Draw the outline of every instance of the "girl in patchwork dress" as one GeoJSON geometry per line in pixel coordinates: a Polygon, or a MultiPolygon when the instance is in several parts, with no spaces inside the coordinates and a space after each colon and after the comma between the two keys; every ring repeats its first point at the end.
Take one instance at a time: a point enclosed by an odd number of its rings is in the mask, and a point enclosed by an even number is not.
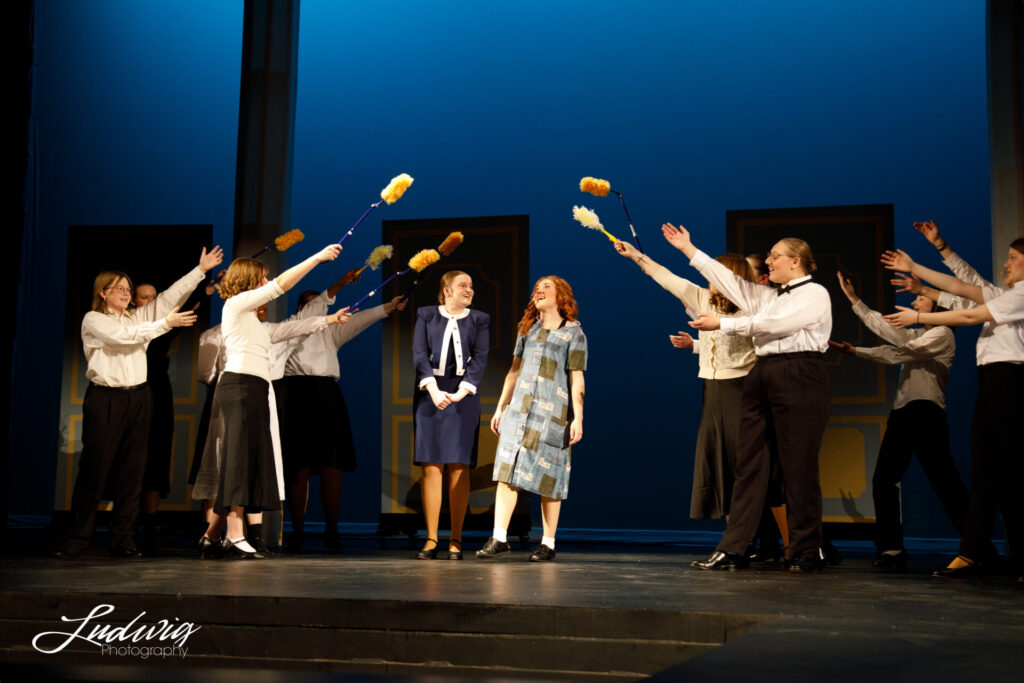
{"type": "Polygon", "coordinates": [[[497,484],[493,535],[477,553],[479,559],[490,559],[510,553],[507,531],[520,489],[539,494],[542,499],[543,540],[530,556],[530,561],[551,561],[555,555],[555,536],[561,503],[567,496],[570,470],[570,447],[582,439],[584,383],[587,355],[587,341],[577,317],[578,308],[569,284],[557,276],[546,276],[536,282],[531,300],[519,325],[512,367],[506,376],[497,409],[491,421],[491,428],[499,437],[493,477],[497,484]]]}

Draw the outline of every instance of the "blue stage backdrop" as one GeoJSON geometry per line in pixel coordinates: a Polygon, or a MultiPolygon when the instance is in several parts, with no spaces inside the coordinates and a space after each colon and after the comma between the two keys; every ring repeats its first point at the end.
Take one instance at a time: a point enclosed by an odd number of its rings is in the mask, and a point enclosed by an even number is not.
{"type": "MultiPolygon", "coordinates": [[[[755,3],[735,0],[521,3],[418,2],[388,5],[302,1],[291,223],[308,234],[296,256],[340,235],[394,174],[408,171],[417,181],[396,205],[379,208],[347,244],[342,265],[316,272],[311,285],[321,288],[379,244],[381,219],[529,214],[531,279],[555,272],[575,287],[591,349],[583,441],[574,451],[573,481],[561,521],[563,527],[697,529],[721,526],[686,519],[700,390],[694,357],[670,348],[667,336],[685,326],[683,308],[598,236],[570,220],[573,203],[595,208],[612,234],[628,234],[617,200],[581,194],[576,185],[584,174],[607,178],[625,196],[647,251],[683,275],[696,275],[659,236],[662,221],[681,222],[693,231],[696,243],[713,255],[724,250],[726,210],[890,203],[895,207],[896,244],[936,266],[934,252],[910,227],[913,220],[935,218],[953,247],[984,272],[991,261],[986,97],[984,1],[936,5],[925,0],[755,3]]],[[[37,240],[28,247],[26,294],[45,312],[63,304],[63,237],[69,224],[210,223],[219,242],[230,244],[242,3],[95,1],[86,5],[39,3],[35,108],[40,179],[37,240]]],[[[21,320],[18,363],[34,373],[18,373],[20,468],[11,508],[38,510],[50,502],[59,391],[59,356],[60,316],[44,314],[21,320]],[[25,484],[40,473],[38,496],[25,484]]],[[[363,466],[346,479],[342,521],[376,520],[379,486],[380,330],[374,327],[342,350],[342,375],[363,466]]],[[[961,331],[948,406],[957,460],[966,474],[970,406],[975,392],[972,331],[961,331]]],[[[950,537],[954,534],[915,464],[905,485],[907,535],[950,537]]],[[[355,289],[368,290],[380,277],[372,272],[355,289]]]]}

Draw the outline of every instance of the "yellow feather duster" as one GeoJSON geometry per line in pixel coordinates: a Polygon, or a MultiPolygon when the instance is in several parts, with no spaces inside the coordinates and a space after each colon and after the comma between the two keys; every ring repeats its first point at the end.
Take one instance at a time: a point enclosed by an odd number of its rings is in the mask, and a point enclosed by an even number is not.
{"type": "Polygon", "coordinates": [[[611,187],[609,181],[588,176],[581,179],[580,184],[580,190],[601,197],[606,197],[609,193],[611,187]]]}
{"type": "Polygon", "coordinates": [[[366,260],[364,266],[358,271],[361,272],[368,267],[372,270],[376,270],[384,261],[391,258],[393,254],[393,245],[380,245],[374,249],[366,260]]]}
{"type": "Polygon", "coordinates": [[[278,251],[285,251],[290,247],[304,239],[304,235],[299,229],[293,229],[275,238],[275,246],[278,251]]]}
{"type": "Polygon", "coordinates": [[[449,234],[438,248],[438,250],[442,256],[447,257],[464,241],[464,235],[460,232],[453,232],[449,234]]]}
{"type": "Polygon", "coordinates": [[[573,206],[573,218],[586,228],[600,231],[608,237],[610,241],[616,242],[618,240],[605,230],[599,219],[598,215],[593,211],[584,206],[573,206]]]}
{"type": "Polygon", "coordinates": [[[381,191],[380,196],[389,205],[394,204],[405,192],[412,183],[414,179],[406,173],[402,173],[392,179],[388,185],[381,191]]]}
{"type": "Polygon", "coordinates": [[[419,252],[409,260],[408,264],[410,268],[418,272],[422,272],[427,267],[439,261],[440,255],[437,250],[431,249],[426,249],[419,252]]]}

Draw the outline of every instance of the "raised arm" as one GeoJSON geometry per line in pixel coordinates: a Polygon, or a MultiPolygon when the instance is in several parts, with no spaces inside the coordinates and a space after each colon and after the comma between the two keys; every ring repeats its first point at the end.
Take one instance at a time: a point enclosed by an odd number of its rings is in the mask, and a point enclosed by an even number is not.
{"type": "Polygon", "coordinates": [[[702,310],[701,299],[707,297],[707,290],[685,279],[674,274],[648,256],[641,253],[629,243],[616,241],[613,248],[620,254],[638,264],[643,272],[648,275],[666,290],[678,298],[686,307],[696,310],[702,310]]]}
{"type": "Polygon", "coordinates": [[[907,272],[931,283],[937,287],[954,295],[967,298],[978,303],[984,303],[982,288],[977,285],[969,284],[949,275],[943,274],[918,264],[905,252],[901,250],[883,252],[880,260],[887,269],[907,272]]]}
{"type": "Polygon", "coordinates": [[[851,303],[853,311],[864,324],[881,339],[900,347],[916,336],[911,332],[897,329],[886,323],[883,314],[869,308],[856,294],[852,284],[848,278],[844,278],[842,273],[836,272],[840,287],[851,303]]]}
{"type": "Polygon", "coordinates": [[[275,280],[282,291],[287,292],[293,287],[317,265],[329,261],[335,260],[340,253],[341,247],[335,243],[327,246],[320,251],[298,264],[288,269],[279,275],[275,280]]]}
{"type": "Polygon", "coordinates": [[[341,278],[329,287],[326,291],[327,295],[332,299],[337,295],[341,288],[357,281],[360,277],[359,269],[351,269],[344,274],[341,278]]]}
{"type": "Polygon", "coordinates": [[[166,317],[154,322],[142,322],[136,325],[123,325],[109,316],[98,312],[89,312],[84,316],[81,329],[84,340],[89,335],[99,341],[101,345],[111,347],[126,347],[144,344],[176,327],[191,326],[196,321],[196,314],[192,311],[180,313],[175,307],[166,317]]]}
{"type": "Polygon", "coordinates": [[[205,246],[202,250],[198,265],[145,305],[136,309],[136,316],[141,320],[152,322],[164,317],[173,309],[182,306],[195,289],[203,280],[207,272],[221,263],[223,259],[223,251],[219,246],[215,246],[211,251],[207,252],[205,246]]]}

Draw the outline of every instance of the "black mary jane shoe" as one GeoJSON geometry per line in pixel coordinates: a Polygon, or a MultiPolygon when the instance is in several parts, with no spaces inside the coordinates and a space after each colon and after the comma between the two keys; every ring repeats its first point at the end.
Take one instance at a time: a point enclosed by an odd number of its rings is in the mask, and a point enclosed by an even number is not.
{"type": "Polygon", "coordinates": [[[435,544],[433,548],[429,549],[421,549],[414,558],[418,560],[433,560],[437,558],[438,550],[438,540],[429,538],[425,540],[427,543],[432,542],[435,544]]]}
{"type": "Polygon", "coordinates": [[[457,546],[458,550],[452,550],[449,548],[447,559],[450,560],[463,560],[462,544],[460,540],[455,540],[453,539],[449,541],[449,546],[457,546]]]}
{"type": "Polygon", "coordinates": [[[494,559],[509,554],[511,550],[511,545],[507,542],[498,542],[494,537],[490,537],[482,548],[476,552],[477,559],[494,559]]]}
{"type": "Polygon", "coordinates": [[[555,558],[555,550],[545,544],[541,544],[533,551],[529,557],[529,562],[540,562],[553,561],[555,558]]]}
{"type": "Polygon", "coordinates": [[[262,536],[255,536],[251,538],[246,539],[256,552],[264,557],[270,557],[273,551],[271,549],[264,540],[262,536]]]}
{"type": "Polygon", "coordinates": [[[198,551],[200,559],[205,559],[218,558],[222,557],[222,550],[221,541],[214,541],[205,535],[200,538],[198,545],[198,551]]]}
{"type": "Polygon", "coordinates": [[[265,559],[266,555],[257,551],[246,551],[238,547],[235,543],[225,537],[221,543],[222,554],[225,559],[265,559]]]}
{"type": "Polygon", "coordinates": [[[745,555],[728,553],[720,551],[716,551],[704,560],[697,560],[690,563],[690,567],[699,570],[722,570],[734,571],[748,567],[749,564],[745,555]]]}
{"type": "Polygon", "coordinates": [[[974,578],[979,577],[982,573],[982,568],[981,564],[960,555],[956,558],[968,563],[960,567],[947,567],[933,571],[933,576],[944,578],[974,578]]]}

